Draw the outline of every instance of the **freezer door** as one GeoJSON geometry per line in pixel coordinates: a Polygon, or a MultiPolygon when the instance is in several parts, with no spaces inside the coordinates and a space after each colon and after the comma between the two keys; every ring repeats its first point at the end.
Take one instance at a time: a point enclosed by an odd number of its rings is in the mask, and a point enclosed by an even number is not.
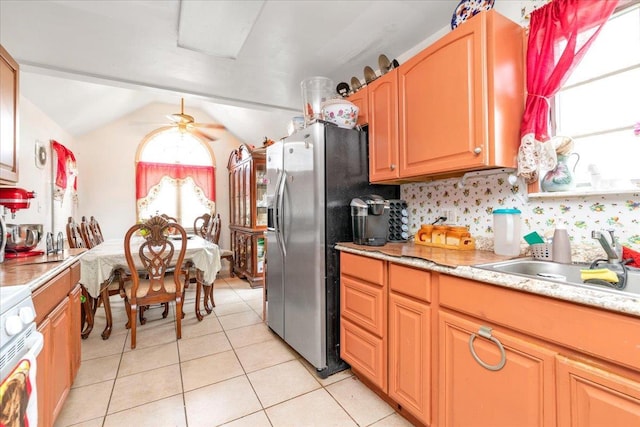
{"type": "Polygon", "coordinates": [[[279,226],[282,216],[281,210],[282,206],[281,190],[283,185],[283,141],[279,141],[267,148],[266,158],[267,174],[268,227],[266,234],[267,243],[265,285],[267,289],[267,325],[276,333],[284,339],[284,268],[283,247],[284,243],[281,237],[281,230],[279,226]]]}
{"type": "Polygon", "coordinates": [[[324,156],[324,127],[317,123],[285,139],[284,152],[285,173],[283,234],[285,245],[285,341],[318,369],[326,367],[326,352],[325,233],[324,156]]]}

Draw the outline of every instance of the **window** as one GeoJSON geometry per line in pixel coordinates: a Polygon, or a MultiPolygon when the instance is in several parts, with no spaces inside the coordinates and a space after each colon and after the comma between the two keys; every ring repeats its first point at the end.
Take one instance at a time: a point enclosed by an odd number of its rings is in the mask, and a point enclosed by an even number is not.
{"type": "Polygon", "coordinates": [[[640,169],[637,164],[640,157],[640,136],[634,135],[634,124],[640,122],[640,2],[636,2],[615,13],[604,26],[580,64],[576,67],[554,99],[554,135],[571,136],[575,142],[574,151],[580,155],[575,170],[576,183],[580,187],[593,187],[597,189],[613,189],[640,183],[640,169]]]}
{"type": "Polygon", "coordinates": [[[175,128],[149,134],[140,145],[137,158],[136,171],[137,214],[138,219],[150,217],[157,213],[164,213],[177,219],[180,224],[190,228],[197,216],[215,211],[215,157],[209,146],[202,140],[190,133],[175,128]]]}

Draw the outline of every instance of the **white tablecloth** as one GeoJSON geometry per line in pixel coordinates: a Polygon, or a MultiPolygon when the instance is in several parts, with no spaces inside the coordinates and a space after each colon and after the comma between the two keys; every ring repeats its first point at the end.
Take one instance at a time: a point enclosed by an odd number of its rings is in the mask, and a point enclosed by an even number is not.
{"type": "MultiPolygon", "coordinates": [[[[118,239],[109,239],[91,249],[80,258],[81,267],[80,282],[87,290],[90,296],[98,298],[101,287],[110,276],[113,270],[120,267],[128,268],[124,251],[124,238],[118,239]]],[[[184,260],[190,260],[194,263],[195,267],[203,272],[203,279],[206,284],[212,284],[221,268],[220,253],[217,245],[198,236],[191,236],[187,241],[187,248],[184,260]]],[[[131,237],[132,255],[137,259],[137,249],[142,241],[143,237],[131,237]]],[[[181,241],[174,241],[177,252],[181,247],[181,241]]],[[[177,258],[177,253],[173,258],[177,258]]]]}

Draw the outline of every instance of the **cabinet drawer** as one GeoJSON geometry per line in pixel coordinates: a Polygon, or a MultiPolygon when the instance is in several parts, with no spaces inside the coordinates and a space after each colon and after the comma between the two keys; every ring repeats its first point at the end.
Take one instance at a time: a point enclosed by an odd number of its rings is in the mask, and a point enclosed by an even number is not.
{"type": "Polygon", "coordinates": [[[389,285],[391,290],[397,292],[413,297],[426,302],[431,302],[431,273],[427,271],[394,264],[390,264],[389,271],[389,285]]]}
{"type": "Polygon", "coordinates": [[[340,268],[342,274],[346,274],[366,281],[375,284],[382,286],[385,282],[386,264],[384,261],[352,254],[343,252],[341,252],[341,264],[340,268]]]}
{"type": "Polygon", "coordinates": [[[387,393],[387,363],[386,340],[377,337],[360,328],[342,317],[340,331],[340,356],[351,365],[353,369],[365,377],[384,392],[387,393]]]}
{"type": "Polygon", "coordinates": [[[62,273],[57,276],[50,281],[40,287],[33,292],[33,299],[36,312],[36,324],[39,325],[42,321],[61,301],[67,297],[71,289],[71,271],[67,269],[62,273]]]}
{"type": "Polygon", "coordinates": [[[80,266],[80,262],[77,262],[71,266],[70,269],[70,275],[71,273],[70,281],[70,285],[72,288],[76,285],[75,284],[79,283],[80,277],[80,273],[81,269],[80,266]]]}
{"type": "Polygon", "coordinates": [[[341,315],[346,317],[358,325],[380,337],[384,335],[386,331],[387,317],[386,302],[384,288],[379,287],[357,281],[349,277],[343,277],[341,281],[341,315]]]}

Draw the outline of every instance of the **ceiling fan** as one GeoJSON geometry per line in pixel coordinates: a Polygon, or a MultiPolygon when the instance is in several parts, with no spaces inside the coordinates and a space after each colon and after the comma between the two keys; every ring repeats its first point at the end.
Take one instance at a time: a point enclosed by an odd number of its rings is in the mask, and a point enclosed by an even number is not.
{"type": "Polygon", "coordinates": [[[181,98],[181,107],[180,112],[167,115],[167,118],[173,123],[161,127],[156,130],[157,132],[175,128],[182,132],[186,132],[191,133],[197,136],[210,141],[214,141],[218,139],[198,129],[200,128],[217,129],[223,130],[227,128],[221,124],[203,123],[197,123],[194,117],[184,113],[184,98],[181,98]]]}

